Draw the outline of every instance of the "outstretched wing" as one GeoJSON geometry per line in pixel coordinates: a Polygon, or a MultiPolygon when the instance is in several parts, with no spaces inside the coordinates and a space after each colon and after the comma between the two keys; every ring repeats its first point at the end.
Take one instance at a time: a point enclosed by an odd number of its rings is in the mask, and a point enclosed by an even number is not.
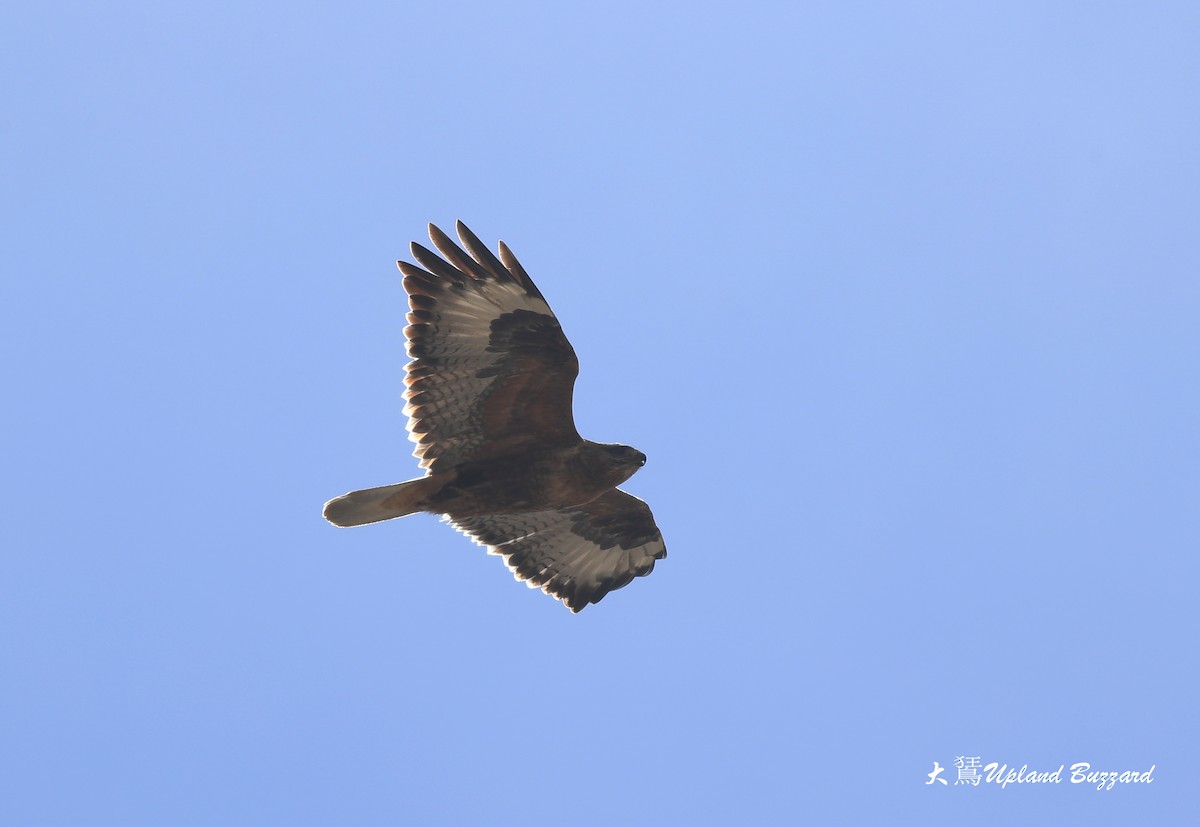
{"type": "Polygon", "coordinates": [[[516,578],[561,600],[573,612],[578,612],[590,603],[597,603],[609,592],[627,585],[634,577],[648,575],[653,569],[655,561],[666,556],[666,548],[652,514],[645,502],[619,489],[613,489],[590,503],[565,510],[479,516],[449,520],[455,527],[489,549],[489,553],[501,555],[516,578]]]}
{"type": "Polygon", "coordinates": [[[509,249],[501,242],[497,259],[462,222],[456,223],[457,234],[470,256],[432,223],[429,228],[430,238],[445,259],[414,242],[410,251],[421,267],[398,261],[411,307],[406,332],[408,354],[413,360],[407,367],[405,412],[409,417],[408,430],[421,466],[435,473],[465,461],[503,456],[526,447],[579,440],[572,414],[572,388],[578,372],[578,359],[546,301],[509,249]]]}

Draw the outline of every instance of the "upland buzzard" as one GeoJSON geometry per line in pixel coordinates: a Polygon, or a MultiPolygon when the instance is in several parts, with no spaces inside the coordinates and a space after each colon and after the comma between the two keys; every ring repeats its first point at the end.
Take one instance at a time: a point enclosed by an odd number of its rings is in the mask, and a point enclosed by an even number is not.
{"type": "Polygon", "coordinates": [[[666,548],[648,505],[617,487],[645,464],[645,455],[629,446],[583,440],[574,426],[571,395],[578,370],[577,356],[541,293],[503,241],[497,257],[460,221],[456,230],[469,255],[433,224],[428,235],[444,259],[414,241],[411,254],[421,266],[398,262],[409,299],[406,390],[408,433],[426,476],[406,482],[353,492],[326,502],[323,516],[337,526],[357,526],[423,511],[437,514],[503,560],[517,578],[561,600],[574,613],[653,569],[655,561],[666,557],[666,548]]]}

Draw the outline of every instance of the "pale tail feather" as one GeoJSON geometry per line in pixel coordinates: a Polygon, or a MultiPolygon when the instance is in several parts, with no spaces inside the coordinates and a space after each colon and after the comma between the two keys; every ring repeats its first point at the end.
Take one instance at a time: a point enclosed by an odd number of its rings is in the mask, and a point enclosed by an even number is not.
{"type": "Polygon", "coordinates": [[[340,527],[358,526],[408,515],[421,510],[420,503],[440,488],[444,480],[436,476],[422,478],[385,486],[355,491],[328,501],[324,507],[323,515],[331,523],[340,527]]]}

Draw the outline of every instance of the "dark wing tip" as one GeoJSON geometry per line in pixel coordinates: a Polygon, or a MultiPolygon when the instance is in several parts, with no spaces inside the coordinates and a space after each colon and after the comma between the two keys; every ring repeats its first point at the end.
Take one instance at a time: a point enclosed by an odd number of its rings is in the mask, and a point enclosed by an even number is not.
{"type": "Polygon", "coordinates": [[[454,244],[447,235],[436,225],[431,222],[428,226],[428,231],[429,237],[434,246],[440,250],[447,244],[454,244]]]}
{"type": "Polygon", "coordinates": [[[434,245],[448,263],[459,271],[466,278],[471,278],[479,280],[487,280],[491,275],[477,258],[470,255],[452,239],[439,228],[431,223],[430,228],[430,236],[434,245]]]}
{"type": "Polygon", "coordinates": [[[544,299],[541,293],[511,250],[501,239],[498,243],[499,257],[501,262],[517,283],[523,287],[529,295],[544,299]]]}
{"type": "Polygon", "coordinates": [[[486,272],[487,276],[498,281],[516,283],[524,289],[524,285],[517,281],[500,260],[488,248],[460,219],[456,224],[456,230],[461,243],[479,266],[486,272]]]}
{"type": "Polygon", "coordinates": [[[411,254],[424,269],[434,275],[453,282],[464,283],[469,277],[468,273],[460,269],[449,262],[427,248],[414,241],[410,245],[411,254]]]}

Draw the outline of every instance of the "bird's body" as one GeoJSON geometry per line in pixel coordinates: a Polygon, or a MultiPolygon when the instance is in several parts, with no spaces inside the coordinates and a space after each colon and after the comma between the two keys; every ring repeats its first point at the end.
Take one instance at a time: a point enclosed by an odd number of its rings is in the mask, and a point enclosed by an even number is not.
{"type": "Polygon", "coordinates": [[[667,552],[649,509],[642,501],[616,488],[645,463],[645,456],[631,447],[581,439],[574,426],[570,400],[579,362],[544,298],[502,242],[497,260],[460,221],[457,231],[471,257],[431,224],[430,236],[446,260],[413,243],[413,255],[426,269],[399,262],[411,308],[406,334],[411,362],[407,369],[409,433],[428,476],[406,482],[353,492],[326,503],[325,517],[338,526],[362,525],[422,511],[439,514],[468,535],[504,558],[517,577],[559,598],[575,612],[650,570],[667,552]]]}
{"type": "Polygon", "coordinates": [[[457,467],[454,474],[428,501],[435,510],[453,519],[492,513],[515,513],[524,511],[568,508],[586,504],[628,479],[641,464],[631,467],[616,465],[608,458],[607,446],[581,440],[577,444],[527,452],[519,456],[519,464],[509,457],[464,463],[457,467]]]}

